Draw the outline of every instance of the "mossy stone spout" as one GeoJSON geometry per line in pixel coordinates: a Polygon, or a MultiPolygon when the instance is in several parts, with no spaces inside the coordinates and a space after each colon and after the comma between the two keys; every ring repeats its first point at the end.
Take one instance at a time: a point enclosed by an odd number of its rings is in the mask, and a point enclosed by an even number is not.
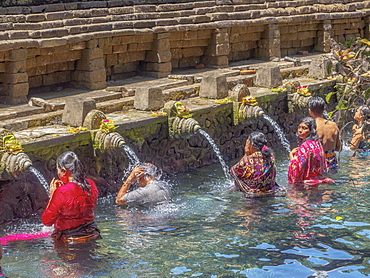
{"type": "Polygon", "coordinates": [[[181,138],[185,139],[190,137],[197,133],[201,128],[199,124],[195,119],[191,118],[186,118],[176,117],[173,119],[172,126],[172,134],[170,134],[174,137],[181,138]]]}
{"type": "Polygon", "coordinates": [[[191,113],[189,109],[180,102],[168,102],[165,106],[164,110],[167,114],[169,118],[169,122],[170,136],[176,138],[180,138],[185,139],[190,137],[197,133],[201,128],[200,124],[193,118],[191,113]]]}
{"type": "Polygon", "coordinates": [[[124,139],[120,134],[116,132],[112,132],[106,133],[100,130],[98,130],[95,135],[94,141],[95,143],[95,147],[101,149],[101,150],[105,150],[118,147],[121,147],[126,144],[126,143],[124,139]]]}
{"type": "Polygon", "coordinates": [[[13,134],[9,131],[5,129],[0,129],[1,142],[0,143],[0,180],[11,180],[16,179],[19,174],[29,167],[32,166],[32,162],[28,156],[22,151],[22,146],[18,142],[13,134]]]}
{"type": "Polygon", "coordinates": [[[263,115],[264,113],[263,109],[259,106],[258,107],[258,103],[255,97],[251,96],[247,96],[242,99],[242,102],[239,108],[239,118],[243,120],[253,118],[257,118],[263,115]]]}

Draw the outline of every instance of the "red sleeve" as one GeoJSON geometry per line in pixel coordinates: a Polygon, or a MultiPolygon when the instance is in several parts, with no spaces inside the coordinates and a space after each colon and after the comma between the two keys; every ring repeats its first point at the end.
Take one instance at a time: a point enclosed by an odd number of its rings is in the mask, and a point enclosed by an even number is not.
{"type": "Polygon", "coordinates": [[[48,205],[42,215],[42,221],[44,225],[48,226],[52,226],[55,222],[56,220],[59,216],[59,211],[63,204],[65,199],[63,192],[57,188],[54,193],[50,200],[48,205]]]}

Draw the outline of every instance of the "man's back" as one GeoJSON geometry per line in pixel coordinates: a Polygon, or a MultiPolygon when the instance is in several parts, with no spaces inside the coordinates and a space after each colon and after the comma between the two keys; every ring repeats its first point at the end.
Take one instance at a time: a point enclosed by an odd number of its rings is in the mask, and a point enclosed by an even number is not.
{"type": "Polygon", "coordinates": [[[317,132],[318,134],[322,140],[323,148],[325,152],[333,150],[334,151],[340,151],[341,149],[341,141],[339,135],[339,129],[335,122],[319,117],[316,118],[317,132]]]}

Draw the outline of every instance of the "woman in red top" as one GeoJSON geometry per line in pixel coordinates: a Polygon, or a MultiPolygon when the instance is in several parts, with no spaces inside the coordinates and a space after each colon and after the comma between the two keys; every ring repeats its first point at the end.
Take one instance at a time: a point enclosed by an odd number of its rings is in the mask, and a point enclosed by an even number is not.
{"type": "Polygon", "coordinates": [[[93,181],[85,178],[85,171],[81,162],[74,152],[69,151],[60,155],[56,161],[58,174],[59,179],[52,179],[50,186],[50,198],[49,203],[42,215],[42,221],[44,225],[49,226],[54,225],[55,230],[52,235],[53,239],[64,241],[86,241],[92,239],[96,239],[100,238],[100,232],[94,221],[94,210],[96,206],[98,195],[97,187],[93,181]]]}

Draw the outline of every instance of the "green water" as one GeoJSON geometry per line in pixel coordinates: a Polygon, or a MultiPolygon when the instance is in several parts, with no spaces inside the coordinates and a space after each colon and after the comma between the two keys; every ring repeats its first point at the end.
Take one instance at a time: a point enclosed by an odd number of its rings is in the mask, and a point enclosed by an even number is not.
{"type": "MultiPolygon", "coordinates": [[[[11,242],[4,246],[4,255],[0,263],[8,277],[174,277],[361,277],[370,276],[370,253],[369,180],[370,158],[352,158],[349,150],[341,152],[341,170],[332,176],[338,183],[303,191],[290,187],[287,197],[244,200],[239,193],[226,194],[225,189],[230,186],[219,164],[168,178],[173,185],[173,204],[146,211],[127,210],[115,205],[113,196],[101,199],[96,211],[96,221],[102,232],[103,239],[92,243],[74,245],[68,248],[54,245],[50,238],[25,241],[11,242]]],[[[0,228],[0,236],[15,233],[41,231],[40,216],[36,216],[31,219],[10,222],[0,228]]],[[[287,154],[282,151],[278,156],[279,183],[286,185],[287,154]]]]}

